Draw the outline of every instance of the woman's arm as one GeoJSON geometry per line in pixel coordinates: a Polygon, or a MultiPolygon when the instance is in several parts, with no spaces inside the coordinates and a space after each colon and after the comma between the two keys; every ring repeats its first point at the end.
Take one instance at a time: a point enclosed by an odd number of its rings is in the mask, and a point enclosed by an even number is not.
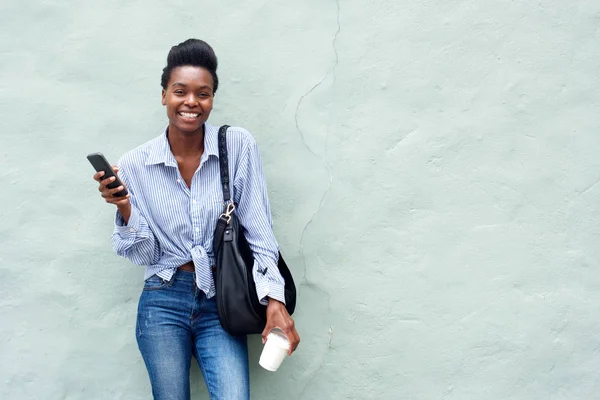
{"type": "Polygon", "coordinates": [[[269,201],[258,147],[255,141],[250,137],[242,151],[240,161],[237,168],[234,185],[234,192],[237,205],[237,214],[243,227],[246,231],[246,238],[253,253],[255,260],[253,268],[253,275],[255,280],[258,298],[262,304],[267,305],[269,297],[285,304],[284,289],[284,280],[277,268],[279,248],[273,232],[269,201]]]}
{"type": "Polygon", "coordinates": [[[153,264],[157,262],[160,256],[160,247],[146,221],[136,207],[135,195],[131,190],[127,175],[123,169],[112,167],[118,173],[123,185],[129,190],[129,195],[124,198],[112,196],[120,189],[110,190],[105,186],[110,182],[104,183],[100,181],[100,190],[105,200],[109,203],[115,204],[117,208],[114,231],[112,237],[113,247],[117,254],[127,258],[136,264],[144,266],[153,264]]]}
{"type": "Polygon", "coordinates": [[[285,283],[277,267],[279,254],[278,245],[273,232],[269,201],[258,146],[251,136],[242,154],[237,170],[234,184],[238,215],[242,225],[246,230],[246,238],[254,255],[253,275],[255,280],[258,297],[262,304],[267,305],[267,322],[262,334],[263,344],[273,328],[280,328],[286,335],[290,343],[289,356],[295,351],[301,341],[293,320],[285,307],[284,287],[285,283]]]}
{"type": "Polygon", "coordinates": [[[135,264],[143,266],[154,265],[160,258],[160,247],[146,221],[136,208],[132,204],[130,217],[127,224],[119,210],[117,212],[114,231],[112,237],[112,242],[115,252],[119,255],[127,258],[135,264]]]}

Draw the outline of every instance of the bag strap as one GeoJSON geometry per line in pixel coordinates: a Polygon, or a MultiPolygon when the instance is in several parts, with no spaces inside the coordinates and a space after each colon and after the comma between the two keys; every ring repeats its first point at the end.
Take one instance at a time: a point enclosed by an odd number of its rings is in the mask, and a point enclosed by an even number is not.
{"type": "Polygon", "coordinates": [[[216,255],[220,248],[222,239],[226,228],[229,222],[227,212],[231,198],[227,151],[226,132],[229,127],[228,125],[224,125],[219,128],[218,138],[219,158],[220,174],[223,193],[223,197],[225,208],[218,220],[213,238],[213,250],[216,255]]]}
{"type": "Polygon", "coordinates": [[[227,147],[226,132],[229,127],[228,125],[224,125],[220,127],[218,135],[219,158],[221,182],[223,193],[223,198],[225,205],[231,201],[230,180],[229,175],[228,160],[227,147]]]}

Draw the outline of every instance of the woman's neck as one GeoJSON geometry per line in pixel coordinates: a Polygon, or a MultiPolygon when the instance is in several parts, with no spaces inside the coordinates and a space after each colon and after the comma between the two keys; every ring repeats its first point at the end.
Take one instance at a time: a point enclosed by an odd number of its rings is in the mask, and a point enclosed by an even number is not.
{"type": "Polygon", "coordinates": [[[172,152],[175,157],[197,157],[202,155],[204,151],[204,124],[201,129],[192,133],[184,133],[180,131],[175,127],[169,126],[168,131],[168,141],[172,152]]]}

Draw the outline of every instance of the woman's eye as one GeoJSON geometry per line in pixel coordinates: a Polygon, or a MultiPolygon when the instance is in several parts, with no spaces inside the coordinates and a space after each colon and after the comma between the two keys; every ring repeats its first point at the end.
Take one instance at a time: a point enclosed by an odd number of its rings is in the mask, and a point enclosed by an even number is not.
{"type": "Polygon", "coordinates": [[[185,93],[181,90],[176,90],[174,93],[178,95],[181,95],[185,93]]]}
{"type": "Polygon", "coordinates": [[[204,98],[209,97],[209,94],[207,93],[199,93],[199,95],[197,96],[204,98]]]}

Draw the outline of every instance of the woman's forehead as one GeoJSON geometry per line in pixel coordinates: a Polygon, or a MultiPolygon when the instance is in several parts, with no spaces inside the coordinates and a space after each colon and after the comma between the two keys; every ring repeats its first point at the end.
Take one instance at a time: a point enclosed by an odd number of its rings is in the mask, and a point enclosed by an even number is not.
{"type": "Polygon", "coordinates": [[[211,73],[205,68],[197,66],[179,66],[172,70],[168,86],[206,86],[213,87],[213,78],[211,73]]]}

